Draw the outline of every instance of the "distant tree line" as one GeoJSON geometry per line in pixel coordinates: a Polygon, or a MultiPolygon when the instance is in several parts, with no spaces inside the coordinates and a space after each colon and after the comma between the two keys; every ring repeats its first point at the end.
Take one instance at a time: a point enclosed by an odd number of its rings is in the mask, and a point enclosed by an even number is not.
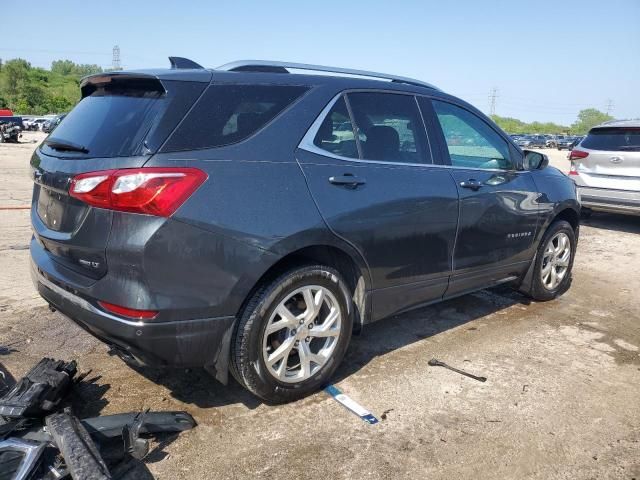
{"type": "Polygon", "coordinates": [[[84,76],[103,71],[99,65],[76,64],[69,60],[59,60],[52,63],[50,70],[34,67],[24,59],[14,59],[4,62],[0,58],[0,108],[8,108],[19,114],[32,114],[37,115],[67,112],[80,100],[79,80],[84,76]]]}
{"type": "MultiPolygon", "coordinates": [[[[9,108],[19,114],[33,114],[37,115],[70,111],[80,98],[79,80],[86,75],[102,72],[102,68],[98,65],[84,64],[77,64],[69,60],[53,61],[50,70],[34,67],[24,59],[13,59],[3,63],[0,58],[0,108],[9,108]]],[[[585,134],[591,127],[614,118],[594,108],[579,111],[577,119],[570,127],[549,122],[535,122],[527,123],[514,118],[493,115],[492,119],[504,130],[509,133],[552,133],[585,134]]]]}
{"type": "Polygon", "coordinates": [[[490,116],[502,129],[511,134],[523,133],[538,134],[567,134],[584,135],[593,127],[606,121],[613,120],[613,117],[594,108],[590,108],[582,110],[578,113],[576,121],[570,126],[561,125],[551,122],[538,122],[536,121],[529,123],[510,117],[503,117],[496,115],[490,116]]]}

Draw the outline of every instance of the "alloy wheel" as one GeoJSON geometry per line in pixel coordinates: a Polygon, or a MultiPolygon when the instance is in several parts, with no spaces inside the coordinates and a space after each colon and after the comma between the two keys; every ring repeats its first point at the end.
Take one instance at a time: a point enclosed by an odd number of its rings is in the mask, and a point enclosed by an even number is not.
{"type": "Polygon", "coordinates": [[[263,337],[263,359],[270,374],[277,380],[288,383],[297,383],[308,379],[319,371],[331,357],[336,347],[341,332],[342,314],[340,305],[331,291],[324,287],[316,285],[309,285],[298,289],[289,294],[280,302],[271,315],[265,329],[263,337]]]}
{"type": "Polygon", "coordinates": [[[543,256],[541,272],[541,280],[544,287],[548,290],[555,290],[567,274],[571,258],[571,243],[567,233],[559,232],[550,239],[545,248],[543,256]]]}

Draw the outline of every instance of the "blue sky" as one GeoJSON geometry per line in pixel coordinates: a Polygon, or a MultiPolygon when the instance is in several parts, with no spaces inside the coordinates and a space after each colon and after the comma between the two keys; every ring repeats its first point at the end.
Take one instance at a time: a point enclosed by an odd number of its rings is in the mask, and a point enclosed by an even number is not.
{"type": "Polygon", "coordinates": [[[112,47],[119,44],[124,68],[168,66],[168,55],[186,56],[210,68],[237,59],[267,59],[331,65],[393,73],[425,80],[488,111],[488,93],[493,86],[498,89],[496,113],[521,119],[572,123],[581,108],[593,107],[604,110],[609,98],[614,104],[612,113],[619,118],[640,117],[640,0],[581,0],[493,1],[451,0],[443,2],[390,0],[350,1],[193,1],[139,0],[98,2],[70,0],[55,2],[5,2],[1,22],[4,41],[0,46],[0,59],[23,57],[36,66],[49,67],[52,60],[66,58],[82,63],[111,64],[112,47]]]}

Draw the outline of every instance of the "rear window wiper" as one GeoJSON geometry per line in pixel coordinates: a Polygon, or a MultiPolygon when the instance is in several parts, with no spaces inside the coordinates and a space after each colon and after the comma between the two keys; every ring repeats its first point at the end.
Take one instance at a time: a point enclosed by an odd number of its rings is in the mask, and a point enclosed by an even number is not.
{"type": "Polygon", "coordinates": [[[620,150],[640,150],[640,145],[624,145],[619,147],[620,150]]]}
{"type": "Polygon", "coordinates": [[[68,151],[84,153],[89,153],[89,150],[85,147],[81,145],[63,140],[54,138],[50,138],[43,141],[46,145],[53,149],[61,151],[68,151]]]}

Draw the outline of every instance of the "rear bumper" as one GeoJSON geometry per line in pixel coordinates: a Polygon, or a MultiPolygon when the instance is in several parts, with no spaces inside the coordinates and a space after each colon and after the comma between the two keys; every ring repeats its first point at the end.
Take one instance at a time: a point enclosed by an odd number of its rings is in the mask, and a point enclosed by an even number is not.
{"type": "Polygon", "coordinates": [[[222,383],[227,383],[230,341],[235,319],[234,317],[225,317],[181,320],[162,322],[126,320],[102,311],[90,301],[76,294],[73,289],[48,276],[32,261],[31,272],[32,279],[40,295],[55,308],[88,332],[109,345],[126,361],[135,365],[185,367],[206,367],[222,383]]]}
{"type": "Polygon", "coordinates": [[[631,191],[588,187],[577,185],[577,191],[579,200],[582,206],[591,209],[611,212],[633,214],[640,214],[640,192],[635,192],[631,191]]]}

